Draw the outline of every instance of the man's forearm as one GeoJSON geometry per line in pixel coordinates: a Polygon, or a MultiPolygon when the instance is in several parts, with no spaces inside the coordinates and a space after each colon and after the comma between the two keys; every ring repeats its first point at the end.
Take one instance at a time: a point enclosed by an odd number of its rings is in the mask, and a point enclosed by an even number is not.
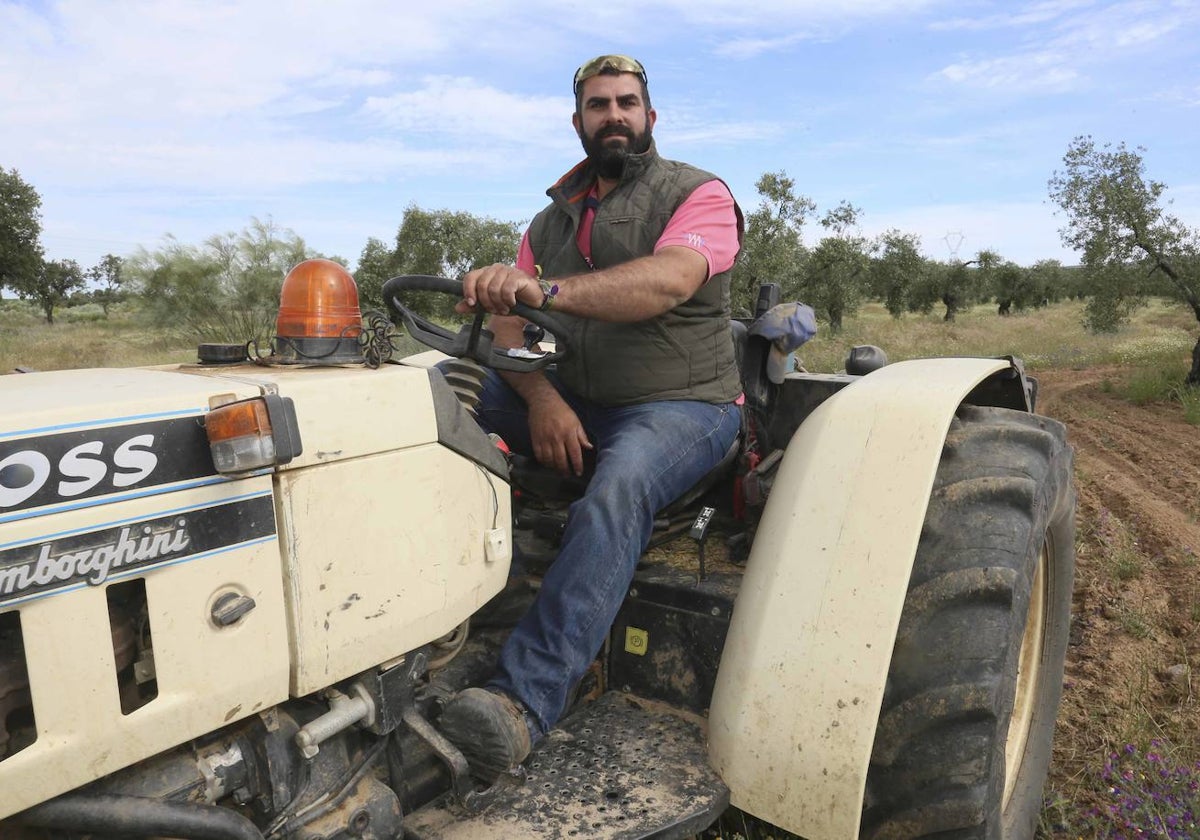
{"type": "Polygon", "coordinates": [[[520,373],[509,371],[497,371],[501,378],[508,383],[528,406],[532,406],[542,403],[550,399],[562,399],[560,394],[541,371],[525,373],[520,373]]]}
{"type": "MultiPolygon", "coordinates": [[[[522,373],[496,370],[502,379],[511,386],[527,405],[532,405],[542,400],[559,396],[557,391],[541,371],[522,373]]],[[[523,333],[524,319],[514,316],[493,316],[488,323],[488,328],[493,332],[495,339],[495,346],[504,348],[521,347],[523,343],[523,333]]]]}
{"type": "Polygon", "coordinates": [[[612,322],[636,322],[660,315],[691,298],[707,278],[707,262],[703,256],[690,249],[675,247],[665,249],[654,255],[640,258],[602,270],[558,279],[559,291],[554,303],[554,309],[576,316],[612,322]]]}
{"type": "MultiPolygon", "coordinates": [[[[612,322],[637,322],[657,316],[690,299],[708,279],[708,258],[691,248],[680,246],[667,246],[654,254],[598,271],[553,278],[552,283],[558,286],[553,306],[562,312],[580,317],[612,322]]],[[[547,299],[542,285],[527,272],[514,266],[497,264],[468,272],[463,278],[463,299],[455,307],[459,313],[469,313],[479,306],[493,314],[507,316],[518,302],[534,308],[542,307],[547,299]]]]}

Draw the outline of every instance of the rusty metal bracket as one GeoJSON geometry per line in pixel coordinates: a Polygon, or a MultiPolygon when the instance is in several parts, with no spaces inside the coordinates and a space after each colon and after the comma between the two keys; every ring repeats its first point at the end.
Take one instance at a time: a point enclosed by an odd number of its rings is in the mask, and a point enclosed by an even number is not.
{"type": "Polygon", "coordinates": [[[525,769],[519,766],[500,775],[489,788],[477,790],[471,776],[469,766],[465,756],[426,720],[414,706],[404,712],[402,718],[411,731],[427,744],[450,771],[452,787],[451,791],[457,803],[470,813],[477,813],[485,808],[504,790],[524,784],[526,777],[525,769]]]}

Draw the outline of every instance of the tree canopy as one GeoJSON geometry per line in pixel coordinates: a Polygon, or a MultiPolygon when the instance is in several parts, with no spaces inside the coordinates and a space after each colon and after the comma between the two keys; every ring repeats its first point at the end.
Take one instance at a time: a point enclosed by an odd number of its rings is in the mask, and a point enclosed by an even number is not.
{"type": "Polygon", "coordinates": [[[919,253],[919,238],[914,234],[906,234],[896,229],[890,229],[876,239],[869,274],[869,285],[871,294],[883,302],[889,313],[895,318],[900,318],[905,311],[922,311],[922,301],[919,292],[928,277],[928,261],[919,253]]]}
{"type": "MultiPolygon", "coordinates": [[[[1166,210],[1164,203],[1165,184],[1146,177],[1141,147],[1130,149],[1123,143],[1098,146],[1090,136],[1079,136],[1072,140],[1063,159],[1064,170],[1055,171],[1048,184],[1050,197],[1066,214],[1066,223],[1059,231],[1064,244],[1080,252],[1091,295],[1087,305],[1089,324],[1096,329],[1114,329],[1150,291],[1149,281],[1158,276],[1166,277],[1171,294],[1190,308],[1200,322],[1200,235],[1166,210]]],[[[1200,386],[1200,342],[1198,338],[1188,383],[1200,386]]]]}
{"type": "Polygon", "coordinates": [[[8,287],[19,293],[21,288],[29,288],[36,285],[38,276],[43,270],[43,252],[40,244],[41,226],[41,198],[35,189],[23,180],[16,169],[8,170],[0,166],[0,288],[8,287]]]}
{"type": "Polygon", "coordinates": [[[17,281],[11,284],[22,298],[36,302],[41,309],[48,324],[54,324],[54,310],[66,301],[73,292],[83,288],[85,281],[84,274],[77,262],[73,260],[42,261],[37,273],[30,278],[17,281]]]}
{"type": "Polygon", "coordinates": [[[121,300],[124,296],[122,287],[124,282],[124,260],[110,253],[105,255],[99,263],[89,269],[86,273],[87,279],[97,285],[92,294],[92,299],[100,304],[105,315],[107,317],[111,306],[121,300]]]}
{"type": "Polygon", "coordinates": [[[803,298],[828,322],[833,333],[841,332],[844,317],[854,314],[860,307],[868,286],[870,260],[868,241],[857,231],[861,209],[843,201],[821,217],[820,224],[829,233],[821,239],[808,258],[802,284],[803,298]]]}
{"type": "MultiPolygon", "coordinates": [[[[394,247],[390,252],[382,241],[372,237],[364,247],[355,276],[361,298],[374,306],[382,306],[381,287],[386,279],[399,274],[423,274],[456,278],[473,269],[495,263],[511,263],[515,260],[521,234],[518,223],[498,220],[461,211],[426,210],[411,204],[406,209],[396,235],[394,247]]],[[[408,304],[421,314],[451,317],[454,301],[446,296],[432,293],[415,293],[408,304]]]]}
{"type": "Polygon", "coordinates": [[[785,298],[795,297],[799,290],[807,254],[803,241],[803,225],[816,213],[816,204],[809,198],[796,193],[794,180],[781,171],[764,173],[754,184],[761,198],[759,205],[746,218],[746,230],[731,280],[732,309],[735,315],[748,315],[753,311],[759,286],[764,283],[778,283],[785,298]]]}

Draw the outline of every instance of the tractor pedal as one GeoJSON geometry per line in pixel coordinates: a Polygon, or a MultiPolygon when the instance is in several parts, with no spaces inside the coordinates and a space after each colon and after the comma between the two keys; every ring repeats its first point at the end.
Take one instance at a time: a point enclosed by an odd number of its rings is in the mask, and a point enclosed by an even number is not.
{"type": "Polygon", "coordinates": [[[407,840],[484,840],[506,838],[559,838],[568,836],[594,838],[683,838],[693,836],[714,822],[729,805],[729,789],[709,765],[703,724],[659,705],[650,710],[625,694],[610,692],[572,714],[535,747],[527,762],[527,783],[496,791],[485,809],[473,814],[446,795],[406,817],[404,827],[407,840]]]}

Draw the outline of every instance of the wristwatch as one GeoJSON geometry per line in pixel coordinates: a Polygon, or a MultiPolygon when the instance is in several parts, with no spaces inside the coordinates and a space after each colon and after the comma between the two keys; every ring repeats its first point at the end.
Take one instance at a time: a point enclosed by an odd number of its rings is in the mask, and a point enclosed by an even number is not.
{"type": "Polygon", "coordinates": [[[544,296],[544,299],[539,307],[539,311],[545,312],[550,310],[554,303],[555,298],[559,291],[559,286],[539,277],[538,282],[544,296]]]}

